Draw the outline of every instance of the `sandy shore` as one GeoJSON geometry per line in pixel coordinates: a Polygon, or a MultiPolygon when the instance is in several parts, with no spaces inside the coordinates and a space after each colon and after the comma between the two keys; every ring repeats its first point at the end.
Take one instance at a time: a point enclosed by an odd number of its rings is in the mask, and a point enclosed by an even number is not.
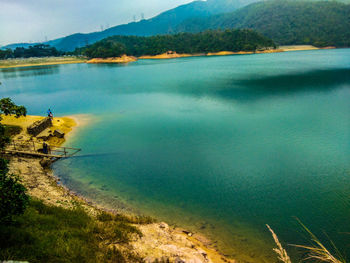
{"type": "Polygon", "coordinates": [[[207,54],[207,56],[220,56],[233,55],[237,55],[254,54],[271,53],[277,53],[285,51],[281,49],[272,49],[270,50],[252,51],[241,51],[237,52],[225,51],[210,53],[207,54]]]}
{"type": "Polygon", "coordinates": [[[171,52],[173,53],[165,53],[157,55],[149,56],[142,56],[138,58],[141,59],[166,59],[179,58],[184,57],[201,56],[206,54],[179,54],[175,52],[171,52]]]}
{"type": "MultiPolygon", "coordinates": [[[[206,262],[234,262],[236,261],[227,259],[211,246],[213,244],[203,236],[198,233],[190,233],[180,228],[176,228],[168,225],[163,222],[144,225],[137,225],[143,234],[143,237],[132,240],[127,248],[121,249],[130,249],[142,257],[148,262],[155,262],[156,260],[169,259],[169,262],[177,262],[180,258],[184,262],[191,262],[195,263],[206,262]]],[[[43,168],[40,164],[40,158],[31,158],[20,156],[11,156],[10,160],[10,172],[19,175],[30,196],[38,198],[49,205],[60,206],[67,208],[73,208],[78,205],[82,207],[92,216],[96,216],[100,211],[105,209],[82,197],[77,195],[60,184],[59,180],[54,175],[52,170],[43,168]]],[[[88,115],[74,115],[72,116],[54,118],[52,129],[60,129],[71,137],[76,129],[88,124],[91,119],[88,115]]],[[[20,134],[16,135],[14,139],[29,139],[30,137],[26,132],[26,127],[32,123],[43,118],[39,116],[31,116],[16,118],[12,116],[3,116],[2,124],[22,126],[23,130],[20,134]]],[[[65,139],[55,140],[48,141],[51,144],[60,145],[65,142],[65,139]]]]}
{"type": "Polygon", "coordinates": [[[287,45],[285,46],[280,46],[279,48],[283,51],[298,51],[311,50],[328,49],[335,49],[337,48],[333,46],[329,46],[320,48],[310,45],[287,45]]]}
{"type": "Polygon", "coordinates": [[[127,63],[137,61],[137,58],[132,56],[127,56],[125,55],[121,57],[103,58],[94,58],[87,61],[86,63],[92,64],[107,63],[127,63]]]}

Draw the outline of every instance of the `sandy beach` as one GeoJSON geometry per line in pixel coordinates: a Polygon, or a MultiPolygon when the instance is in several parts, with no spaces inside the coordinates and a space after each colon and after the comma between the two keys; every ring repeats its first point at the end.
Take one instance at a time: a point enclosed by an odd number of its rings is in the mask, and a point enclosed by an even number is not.
{"type": "Polygon", "coordinates": [[[127,56],[125,55],[121,57],[103,58],[94,58],[87,61],[86,63],[91,64],[108,63],[127,63],[137,61],[137,58],[132,56],[127,56]]]}
{"type": "MultiPolygon", "coordinates": [[[[169,259],[169,263],[181,259],[185,262],[236,262],[226,258],[213,248],[211,242],[199,233],[191,233],[183,229],[170,226],[164,222],[141,225],[137,225],[143,234],[143,237],[134,239],[130,242],[128,247],[122,247],[119,249],[130,249],[145,259],[146,262],[155,262],[156,260],[169,259]]],[[[61,184],[50,168],[43,168],[40,163],[41,158],[32,158],[14,155],[10,157],[10,172],[19,175],[30,196],[37,198],[41,200],[48,205],[59,206],[70,209],[79,206],[83,207],[89,215],[93,217],[102,211],[108,211],[107,210],[87,199],[72,192],[61,184]]],[[[71,138],[73,133],[77,137],[76,129],[88,125],[92,118],[88,115],[75,115],[71,116],[53,118],[53,127],[50,129],[59,129],[71,138]]],[[[22,127],[22,132],[14,137],[14,139],[29,140],[29,139],[36,140],[27,134],[26,127],[36,121],[45,118],[40,116],[31,116],[16,118],[13,116],[3,116],[2,124],[9,125],[16,125],[22,127]]],[[[49,143],[57,146],[64,144],[65,139],[54,138],[50,138],[49,143]]],[[[121,211],[110,211],[108,212],[119,213],[121,211]]]]}

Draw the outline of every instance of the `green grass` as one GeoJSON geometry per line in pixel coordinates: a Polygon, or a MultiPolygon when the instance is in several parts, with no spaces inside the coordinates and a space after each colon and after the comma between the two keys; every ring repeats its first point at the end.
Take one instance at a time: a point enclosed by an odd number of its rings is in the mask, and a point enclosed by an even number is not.
{"type": "Polygon", "coordinates": [[[0,260],[25,260],[31,262],[118,262],[144,262],[141,258],[131,252],[123,252],[110,246],[110,244],[127,244],[133,235],[141,236],[142,234],[136,227],[127,222],[118,220],[115,216],[107,214],[99,215],[96,219],[91,217],[81,208],[77,208],[73,210],[65,209],[60,207],[48,206],[44,204],[40,201],[32,200],[24,214],[15,218],[14,224],[8,225],[0,225],[0,260]]]}
{"type": "Polygon", "coordinates": [[[5,129],[5,136],[12,137],[18,134],[22,131],[22,128],[20,126],[8,125],[4,125],[5,129]]]}

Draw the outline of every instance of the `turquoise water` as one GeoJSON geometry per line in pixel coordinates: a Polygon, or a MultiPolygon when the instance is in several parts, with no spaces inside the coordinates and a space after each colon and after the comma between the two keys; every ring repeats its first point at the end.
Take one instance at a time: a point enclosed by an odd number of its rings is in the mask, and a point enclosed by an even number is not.
{"type": "MultiPolygon", "coordinates": [[[[67,143],[73,146],[83,148],[82,156],[59,162],[54,166],[55,172],[67,186],[99,203],[115,208],[137,211],[151,215],[171,223],[204,233],[226,254],[247,262],[277,262],[272,252],[273,241],[264,224],[269,224],[285,243],[305,243],[305,237],[294,217],[299,219],[325,241],[324,230],[343,252],[350,252],[350,237],[343,232],[350,232],[350,61],[350,49],[339,49],[217,57],[199,57],[168,60],[143,60],[126,65],[88,65],[82,64],[0,70],[0,95],[12,97],[16,103],[26,105],[30,114],[45,114],[48,106],[58,115],[89,113],[93,116],[90,124],[79,130],[79,134],[67,143]]],[[[291,247],[286,247],[296,258],[300,255],[291,247]]]]}

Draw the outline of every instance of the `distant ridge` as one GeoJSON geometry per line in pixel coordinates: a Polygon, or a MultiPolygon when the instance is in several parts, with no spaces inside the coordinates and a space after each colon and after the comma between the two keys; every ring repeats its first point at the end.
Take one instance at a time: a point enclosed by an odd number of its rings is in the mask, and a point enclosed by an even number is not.
{"type": "Polygon", "coordinates": [[[189,19],[178,25],[176,32],[198,32],[210,29],[219,29],[246,28],[253,29],[272,39],[277,43],[281,45],[309,44],[317,46],[325,46],[350,47],[350,4],[346,4],[334,1],[311,1],[279,0],[272,0],[254,3],[233,12],[206,17],[189,19]]]}
{"type": "MultiPolygon", "coordinates": [[[[76,48],[85,46],[87,44],[92,44],[109,36],[118,35],[152,36],[153,35],[174,33],[177,25],[189,18],[198,17],[204,17],[212,15],[232,11],[255,1],[257,0],[209,0],[207,1],[195,1],[164,12],[153,18],[130,23],[113,27],[103,31],[84,34],[80,33],[73,34],[65,37],[45,42],[44,43],[55,47],[59,50],[68,51],[72,51],[76,48]]],[[[23,44],[12,44],[2,47],[5,48],[14,48],[22,46],[27,46],[36,44],[21,43],[23,44]]]]}

